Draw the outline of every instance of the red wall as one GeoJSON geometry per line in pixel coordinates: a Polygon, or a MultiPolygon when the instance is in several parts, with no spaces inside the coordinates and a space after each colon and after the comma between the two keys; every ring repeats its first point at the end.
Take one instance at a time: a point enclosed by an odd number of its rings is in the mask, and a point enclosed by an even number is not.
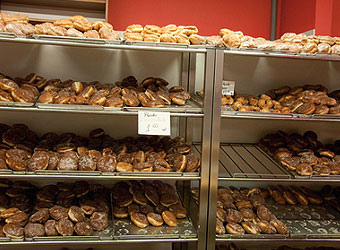
{"type": "MultiPolygon", "coordinates": [[[[277,23],[277,39],[283,34],[287,32],[301,33],[310,30],[314,29],[315,25],[315,20],[316,0],[278,0],[277,23]]],[[[322,0],[320,1],[326,1],[322,0]]]]}
{"type": "Polygon", "coordinates": [[[124,1],[109,0],[108,18],[109,22],[113,24],[116,30],[125,30],[126,26],[133,24],[143,24],[141,25],[152,24],[163,26],[168,24],[185,25],[196,25],[199,29],[199,34],[204,35],[211,35],[218,34],[219,30],[224,27],[234,30],[240,30],[247,34],[255,37],[260,36],[269,39],[270,33],[271,0],[215,0],[211,1],[203,0],[198,0],[194,1],[190,0],[157,0],[122,0],[124,1]]]}

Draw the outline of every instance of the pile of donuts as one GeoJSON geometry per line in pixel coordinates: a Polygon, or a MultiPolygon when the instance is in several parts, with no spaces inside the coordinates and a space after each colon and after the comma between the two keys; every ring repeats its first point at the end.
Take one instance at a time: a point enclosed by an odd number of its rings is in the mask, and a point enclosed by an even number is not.
{"type": "Polygon", "coordinates": [[[268,191],[263,189],[255,188],[250,189],[246,188],[237,189],[233,187],[227,188],[219,188],[218,192],[216,228],[216,234],[224,234],[227,232],[228,234],[241,235],[246,233],[251,234],[275,234],[277,233],[286,235],[289,234],[289,228],[281,221],[277,219],[275,215],[270,212],[265,203],[265,199],[268,195],[268,191]]]}
{"type": "Polygon", "coordinates": [[[187,211],[182,205],[174,187],[167,183],[155,180],[156,181],[135,181],[119,182],[114,185],[112,193],[112,212],[116,219],[122,219],[129,218],[133,224],[140,228],[147,228],[149,225],[158,227],[163,225],[165,223],[167,226],[174,227],[178,225],[178,219],[183,219],[187,217],[187,211]]]}
{"type": "Polygon", "coordinates": [[[46,133],[40,137],[24,124],[15,124],[11,127],[5,124],[0,124],[0,135],[2,139],[0,146],[0,169],[10,169],[16,171],[30,171],[45,170],[78,171],[125,172],[149,172],[153,171],[162,172],[168,172],[172,171],[181,172],[196,172],[200,166],[200,159],[193,154],[191,146],[186,143],[182,138],[159,137],[157,136],[132,138],[134,137],[128,137],[117,140],[106,134],[104,130],[99,128],[91,131],[88,138],[71,133],[58,134],[51,132],[46,133]]]}
{"type": "Polygon", "coordinates": [[[60,182],[55,185],[49,185],[38,188],[28,182],[22,181],[12,182],[6,179],[0,179],[1,190],[0,197],[0,217],[1,221],[0,228],[0,237],[6,237],[16,239],[49,236],[70,236],[74,235],[85,236],[90,236],[94,234],[94,231],[103,231],[108,227],[109,223],[108,213],[109,211],[109,191],[104,187],[98,184],[91,185],[84,181],[78,181],[74,183],[64,183],[60,182]]]}
{"type": "Polygon", "coordinates": [[[259,142],[260,147],[264,149],[268,154],[272,156],[283,166],[292,171],[296,171],[297,174],[302,176],[321,175],[321,176],[336,175],[340,175],[340,140],[336,140],[333,144],[328,144],[324,145],[319,141],[316,133],[312,131],[307,131],[302,135],[297,133],[287,134],[286,132],[279,130],[278,132],[266,135],[259,142]]]}
{"type": "Polygon", "coordinates": [[[243,111],[248,112],[253,111],[279,113],[293,113],[310,115],[313,114],[331,114],[336,115],[340,114],[340,93],[339,89],[328,94],[327,88],[321,85],[304,85],[295,87],[283,86],[279,88],[269,90],[264,93],[258,98],[252,95],[246,96],[237,95],[233,96],[222,96],[221,104],[224,105],[231,106],[236,111],[243,111]]]}
{"type": "Polygon", "coordinates": [[[304,186],[298,187],[291,186],[287,187],[283,187],[282,185],[277,185],[279,186],[272,186],[268,187],[268,191],[270,195],[275,202],[280,205],[284,205],[286,204],[293,205],[300,204],[304,206],[308,206],[310,204],[317,205],[321,205],[324,201],[322,197],[319,193],[315,192],[308,188],[304,186]]]}
{"type": "Polygon", "coordinates": [[[198,45],[202,45],[206,44],[206,39],[198,34],[198,28],[195,26],[177,26],[173,24],[170,24],[166,26],[161,27],[154,25],[147,25],[143,26],[138,24],[134,24],[127,27],[124,33],[124,38],[129,41],[135,41],[156,42],[177,43],[191,45],[189,44],[198,45]]]}
{"type": "Polygon", "coordinates": [[[282,35],[280,39],[273,41],[269,41],[261,37],[255,38],[245,35],[240,31],[233,31],[223,27],[220,31],[219,36],[212,36],[207,39],[207,43],[210,44],[221,47],[232,48],[255,49],[270,51],[285,51],[295,53],[308,53],[312,54],[316,53],[323,54],[333,54],[340,55],[340,37],[320,36],[316,36],[314,35],[308,36],[304,34],[286,33],[282,35]]]}
{"type": "Polygon", "coordinates": [[[13,78],[0,74],[0,101],[11,102],[34,103],[35,101],[46,104],[65,104],[88,105],[111,107],[116,107],[120,108],[124,106],[136,107],[140,105],[153,108],[161,108],[173,104],[183,106],[190,98],[190,94],[179,86],[167,87],[169,83],[165,79],[151,77],[145,78],[142,82],[138,83],[136,78],[132,76],[126,77],[121,81],[114,84],[105,84],[95,81],[89,83],[76,81],[70,79],[63,81],[59,79],[52,79],[48,80],[34,73],[32,73],[23,78],[19,77],[13,78]]]}
{"type": "Polygon", "coordinates": [[[119,34],[114,30],[112,25],[106,22],[100,21],[90,22],[84,17],[79,15],[71,17],[68,19],[60,19],[53,22],[47,22],[40,24],[33,25],[29,23],[29,17],[25,14],[18,14],[0,13],[0,32],[8,32],[16,34],[18,36],[26,36],[34,34],[57,36],[77,37],[82,38],[106,39],[113,40],[120,40],[119,34]]]}

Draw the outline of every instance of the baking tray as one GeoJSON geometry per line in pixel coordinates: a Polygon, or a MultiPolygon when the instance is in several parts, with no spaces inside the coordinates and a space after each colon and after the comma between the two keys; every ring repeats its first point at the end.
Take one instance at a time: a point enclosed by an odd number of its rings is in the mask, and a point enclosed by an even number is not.
{"type": "Polygon", "coordinates": [[[57,236],[51,237],[47,236],[45,237],[41,237],[25,238],[25,241],[73,241],[86,241],[88,240],[93,241],[98,240],[96,241],[105,240],[112,240],[113,238],[113,230],[112,221],[109,221],[109,226],[104,230],[100,232],[99,231],[95,231],[93,236],[57,236]]]}
{"type": "Polygon", "coordinates": [[[142,46],[158,47],[162,47],[179,48],[188,48],[189,46],[185,44],[175,43],[157,42],[152,42],[138,41],[134,41],[126,40],[123,42],[127,45],[142,46]]]}
{"type": "Polygon", "coordinates": [[[163,108],[158,108],[138,107],[129,107],[125,106],[124,109],[127,111],[135,112],[140,111],[147,111],[162,112],[166,112],[185,113],[201,113],[203,112],[202,108],[198,106],[193,102],[190,100],[188,100],[186,104],[183,106],[175,105],[167,105],[163,108]]]}
{"type": "Polygon", "coordinates": [[[49,104],[37,103],[36,106],[39,109],[43,109],[50,110],[52,109],[57,111],[58,109],[63,110],[74,110],[91,111],[103,111],[104,109],[104,107],[103,106],[85,105],[81,105],[63,104],[49,104]]]}
{"type": "Polygon", "coordinates": [[[16,34],[8,32],[0,32],[0,38],[15,38],[18,36],[16,34]]]}
{"type": "Polygon", "coordinates": [[[322,205],[314,205],[310,204],[307,206],[303,206],[299,204],[295,205],[278,205],[271,197],[266,200],[266,205],[273,214],[284,223],[287,225],[290,230],[290,235],[270,234],[250,235],[252,234],[236,235],[227,234],[221,235],[216,235],[217,239],[286,239],[307,239],[332,238],[330,237],[339,238],[340,236],[340,214],[332,208],[324,204],[322,205]]]}
{"type": "Polygon", "coordinates": [[[34,34],[29,37],[32,38],[41,40],[54,41],[59,41],[68,42],[79,43],[98,44],[105,44],[107,40],[103,39],[85,38],[72,37],[64,36],[60,36],[44,35],[34,34]]]}
{"type": "Polygon", "coordinates": [[[94,231],[94,235],[92,236],[59,236],[51,237],[47,236],[45,237],[41,237],[25,238],[25,241],[86,241],[88,240],[93,241],[98,240],[96,241],[105,240],[112,240],[113,238],[113,223],[110,219],[109,224],[107,228],[104,230],[100,232],[98,231],[94,231]]]}
{"type": "MultiPolygon", "coordinates": [[[[166,225],[165,224],[159,227],[152,226],[150,225],[143,229],[136,226],[132,223],[130,219],[119,219],[114,217],[113,213],[112,213],[114,233],[114,240],[121,240],[144,239],[186,239],[197,238],[197,233],[195,228],[190,218],[188,213],[186,219],[177,219],[179,224],[175,227],[171,227],[166,225]]],[[[111,208],[113,208],[113,199],[111,194],[111,208]]],[[[183,204],[182,200],[179,201],[183,204]]],[[[181,197],[177,194],[179,198],[181,197]]]]}
{"type": "Polygon", "coordinates": [[[339,180],[340,175],[326,175],[328,176],[322,175],[313,174],[310,176],[303,176],[299,175],[296,171],[289,170],[289,169],[285,167],[273,157],[271,156],[259,145],[258,147],[263,153],[267,155],[267,157],[278,164],[281,168],[282,169],[289,173],[293,178],[298,179],[304,180],[313,179],[317,179],[330,180],[332,179],[339,180]]]}
{"type": "Polygon", "coordinates": [[[34,103],[29,103],[13,102],[6,102],[0,101],[0,106],[9,107],[32,107],[36,104],[34,103]]]}

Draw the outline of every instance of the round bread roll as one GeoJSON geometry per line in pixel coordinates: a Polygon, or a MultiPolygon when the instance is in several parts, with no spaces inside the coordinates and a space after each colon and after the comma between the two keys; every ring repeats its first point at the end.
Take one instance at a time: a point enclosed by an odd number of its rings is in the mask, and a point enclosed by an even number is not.
{"type": "Polygon", "coordinates": [[[154,226],[159,226],[163,225],[163,220],[161,215],[156,213],[148,213],[147,215],[147,219],[150,224],[154,226]]]}

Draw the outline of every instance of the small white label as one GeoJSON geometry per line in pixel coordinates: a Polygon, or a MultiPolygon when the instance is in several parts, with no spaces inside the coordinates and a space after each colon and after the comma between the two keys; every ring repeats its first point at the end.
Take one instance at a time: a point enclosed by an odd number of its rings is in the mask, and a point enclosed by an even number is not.
{"type": "Polygon", "coordinates": [[[143,135],[159,135],[170,136],[171,132],[170,127],[171,129],[170,122],[170,112],[158,112],[142,111],[138,111],[138,134],[143,135]]]}
{"type": "Polygon", "coordinates": [[[235,87],[235,81],[223,81],[222,84],[222,95],[232,95],[230,96],[234,95],[235,87]]]}

